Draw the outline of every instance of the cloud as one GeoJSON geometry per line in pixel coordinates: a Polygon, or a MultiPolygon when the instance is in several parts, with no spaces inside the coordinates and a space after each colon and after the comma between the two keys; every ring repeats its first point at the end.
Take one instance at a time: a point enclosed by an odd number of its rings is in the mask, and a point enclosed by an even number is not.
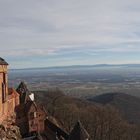
{"type": "MultiPolygon", "coordinates": [[[[69,0],[26,0],[22,1],[16,0],[0,0],[0,55],[5,58],[5,57],[12,63],[16,63],[11,60],[17,61],[22,56],[25,62],[26,58],[31,58],[42,57],[42,59],[49,57],[50,64],[52,61],[52,59],[57,58],[61,56],[65,59],[74,53],[75,59],[80,57],[77,63],[84,57],[89,54],[93,54],[96,60],[99,59],[100,54],[113,53],[124,53],[127,55],[125,52],[131,53],[140,52],[140,47],[139,49],[140,41],[140,19],[138,18],[140,14],[140,0],[105,0],[69,0]]],[[[72,59],[68,64],[74,63],[72,59]]],[[[54,65],[57,64],[57,61],[53,61],[54,65]]],[[[17,67],[21,66],[17,63],[17,67]]]]}

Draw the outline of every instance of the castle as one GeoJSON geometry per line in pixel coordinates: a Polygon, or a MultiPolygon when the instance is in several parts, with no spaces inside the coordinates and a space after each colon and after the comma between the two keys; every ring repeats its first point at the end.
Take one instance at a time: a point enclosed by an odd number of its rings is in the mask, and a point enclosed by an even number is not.
{"type": "Polygon", "coordinates": [[[17,89],[12,88],[8,88],[8,83],[7,72],[8,72],[7,68],[8,64],[4,59],[0,58],[0,124],[5,120],[15,115],[16,113],[15,121],[16,125],[20,128],[20,131],[23,137],[28,137],[29,140],[33,139],[36,140],[88,140],[89,136],[87,132],[83,127],[81,123],[78,121],[73,129],[70,134],[69,134],[50,120],[49,116],[43,106],[38,105],[34,99],[34,94],[29,91],[25,83],[21,82],[17,89]]]}
{"type": "Polygon", "coordinates": [[[12,116],[14,112],[15,108],[15,107],[19,105],[19,94],[12,88],[8,88],[8,83],[7,72],[7,68],[8,64],[4,59],[0,58],[0,123],[10,116],[12,116]]]}

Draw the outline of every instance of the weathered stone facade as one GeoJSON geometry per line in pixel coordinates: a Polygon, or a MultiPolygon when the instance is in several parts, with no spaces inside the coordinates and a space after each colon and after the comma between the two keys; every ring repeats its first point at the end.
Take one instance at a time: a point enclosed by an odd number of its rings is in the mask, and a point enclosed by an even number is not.
{"type": "Polygon", "coordinates": [[[31,101],[28,101],[24,104],[22,104],[16,107],[16,122],[17,126],[19,126],[21,133],[23,136],[30,135],[32,135],[34,133],[40,133],[44,132],[44,122],[46,118],[46,114],[43,107],[42,107],[38,105],[33,101],[29,100],[31,101]]]}
{"type": "Polygon", "coordinates": [[[7,61],[6,63],[4,59],[0,58],[0,123],[1,123],[10,116],[14,113],[15,105],[16,107],[19,103],[19,94],[13,89],[8,89],[8,85],[7,70],[8,72],[7,68],[8,64],[7,61]]]}

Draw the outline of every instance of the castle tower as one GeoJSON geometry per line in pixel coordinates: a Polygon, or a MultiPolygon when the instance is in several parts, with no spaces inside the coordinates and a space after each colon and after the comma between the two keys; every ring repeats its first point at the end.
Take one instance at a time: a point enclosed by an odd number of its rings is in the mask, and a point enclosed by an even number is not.
{"type": "Polygon", "coordinates": [[[6,115],[7,111],[7,104],[6,104],[8,93],[8,86],[7,73],[7,69],[8,63],[2,58],[0,58],[0,123],[2,119],[3,120],[4,118],[7,114],[6,115]]]}
{"type": "Polygon", "coordinates": [[[26,84],[23,82],[21,82],[16,90],[19,94],[20,96],[20,104],[22,104],[26,103],[26,102],[29,98],[30,93],[28,89],[26,84]]]}

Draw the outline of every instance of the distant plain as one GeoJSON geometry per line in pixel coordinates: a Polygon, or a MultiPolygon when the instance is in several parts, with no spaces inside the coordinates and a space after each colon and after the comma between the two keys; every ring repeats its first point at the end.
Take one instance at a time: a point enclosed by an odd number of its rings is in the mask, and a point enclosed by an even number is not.
{"type": "Polygon", "coordinates": [[[9,70],[9,86],[15,87],[15,89],[18,85],[20,81],[25,81],[28,85],[29,89],[32,91],[37,91],[39,90],[44,91],[50,88],[55,88],[57,87],[61,89],[67,95],[68,95],[81,98],[86,98],[93,97],[100,94],[114,92],[128,93],[129,94],[140,97],[140,65],[135,65],[131,64],[129,65],[104,65],[82,66],[75,66],[61,67],[41,68],[25,69],[21,69],[9,70]]]}

